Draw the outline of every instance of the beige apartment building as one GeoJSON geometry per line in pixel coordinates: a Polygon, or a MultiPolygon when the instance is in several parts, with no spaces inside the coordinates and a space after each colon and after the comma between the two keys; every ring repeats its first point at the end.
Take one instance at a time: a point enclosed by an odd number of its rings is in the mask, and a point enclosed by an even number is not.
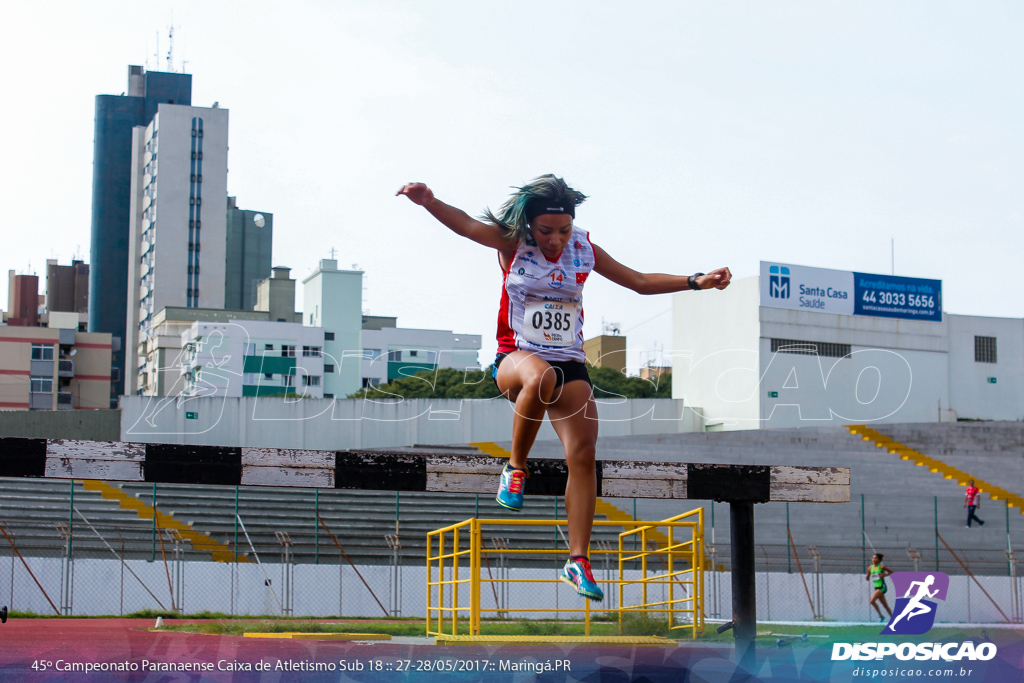
{"type": "Polygon", "coordinates": [[[77,332],[77,314],[71,313],[52,313],[49,324],[60,324],[61,316],[68,316],[69,329],[0,325],[0,410],[71,410],[106,409],[110,407],[111,381],[111,334],[77,332]]]}

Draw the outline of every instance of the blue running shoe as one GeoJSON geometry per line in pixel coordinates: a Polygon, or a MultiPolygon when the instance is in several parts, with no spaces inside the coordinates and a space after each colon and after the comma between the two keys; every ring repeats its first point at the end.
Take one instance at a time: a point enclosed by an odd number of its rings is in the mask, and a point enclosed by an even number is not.
{"type": "Polygon", "coordinates": [[[598,586],[593,576],[591,566],[588,559],[584,557],[576,558],[570,558],[561,571],[560,580],[574,587],[579,594],[594,601],[602,601],[604,596],[602,589],[598,586]]]}
{"type": "Polygon", "coordinates": [[[503,507],[516,511],[521,511],[523,504],[523,484],[528,475],[527,471],[514,468],[507,462],[501,474],[499,489],[496,498],[496,502],[503,507]]]}

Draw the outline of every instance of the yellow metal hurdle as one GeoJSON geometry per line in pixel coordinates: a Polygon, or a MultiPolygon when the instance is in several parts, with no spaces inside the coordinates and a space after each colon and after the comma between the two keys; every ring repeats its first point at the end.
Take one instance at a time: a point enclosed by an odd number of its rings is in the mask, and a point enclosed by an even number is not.
{"type": "Polygon", "coordinates": [[[703,507],[656,523],[624,531],[619,534],[619,603],[618,614],[621,633],[624,614],[630,612],[666,614],[670,629],[691,629],[691,639],[703,633],[704,623],[703,601],[704,589],[704,568],[703,507]],[[663,546],[655,545],[654,549],[648,551],[650,533],[658,527],[665,527],[667,531],[667,543],[663,546]],[[666,572],[648,576],[648,557],[665,555],[666,572]],[[631,584],[639,584],[641,588],[641,602],[629,605],[625,603],[625,587],[631,584]],[[625,563],[638,559],[641,564],[641,578],[637,580],[626,580],[625,563]],[[667,600],[652,602],[649,596],[650,586],[665,586],[668,594],[667,600]],[[691,530],[690,540],[678,542],[674,541],[674,531],[680,525],[691,530]],[[624,546],[627,539],[639,535],[641,551],[628,551],[624,546]],[[676,622],[677,613],[690,615],[690,621],[676,622]],[[677,587],[686,591],[685,597],[675,598],[677,587]],[[682,560],[682,568],[676,563],[682,560]]]}
{"type": "Polygon", "coordinates": [[[468,636],[480,636],[481,613],[535,612],[580,614],[583,618],[586,637],[591,635],[591,616],[593,612],[604,614],[618,613],[620,634],[625,614],[664,614],[670,629],[690,629],[691,639],[704,632],[703,600],[704,538],[702,507],[663,521],[624,521],[594,520],[594,526],[624,527],[617,549],[591,550],[591,556],[607,554],[618,556],[618,579],[608,580],[618,587],[618,607],[611,607],[581,598],[582,606],[569,608],[495,606],[481,607],[481,584],[534,584],[559,583],[559,579],[507,579],[484,576],[481,571],[482,557],[504,554],[565,555],[566,550],[557,548],[486,548],[483,544],[483,530],[489,526],[567,526],[567,520],[469,519],[428,533],[426,543],[426,632],[428,636],[459,636],[460,620],[468,620],[468,636]],[[641,602],[628,605],[624,603],[627,586],[639,586],[641,602]],[[663,587],[668,599],[652,601],[651,587],[663,587]],[[652,557],[659,560],[666,570],[649,575],[652,557]],[[639,578],[627,578],[629,563],[638,564],[639,578]],[[625,547],[631,537],[640,548],[631,549],[625,547]],[[679,529],[688,536],[687,540],[678,539],[679,529]],[[667,530],[667,544],[664,539],[659,529],[667,530]],[[464,604],[467,587],[469,604],[464,604]]]}

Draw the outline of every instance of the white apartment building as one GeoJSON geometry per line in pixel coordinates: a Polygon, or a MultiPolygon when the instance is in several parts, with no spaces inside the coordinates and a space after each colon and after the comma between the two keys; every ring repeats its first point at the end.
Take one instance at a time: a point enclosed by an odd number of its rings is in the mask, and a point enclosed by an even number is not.
{"type": "Polygon", "coordinates": [[[478,356],[481,345],[481,335],[458,334],[448,330],[398,328],[394,317],[365,316],[362,331],[362,387],[371,386],[413,375],[420,371],[450,368],[461,370],[480,370],[478,356]]]}
{"type": "Polygon", "coordinates": [[[133,129],[131,203],[126,341],[126,393],[131,394],[145,387],[146,375],[142,373],[139,346],[150,338],[154,316],[165,307],[222,309],[224,305],[225,283],[228,109],[161,104],[150,125],[133,129]]]}
{"type": "Polygon", "coordinates": [[[235,320],[228,322],[211,322],[197,321],[182,334],[180,371],[185,396],[249,397],[293,397],[324,398],[324,328],[304,326],[300,323],[235,320]]]}
{"type": "Polygon", "coordinates": [[[362,306],[362,271],[352,270],[339,270],[336,259],[321,259],[315,271],[303,280],[303,324],[320,327],[324,330],[325,377],[324,392],[326,398],[345,398],[359,389],[360,385],[362,306]]]}
{"type": "Polygon", "coordinates": [[[950,421],[958,419],[1024,420],[1024,320],[947,314],[942,310],[941,281],[840,271],[762,261],[760,276],[735,281],[725,291],[683,292],[673,295],[673,397],[700,407],[708,429],[744,429],[778,427],[823,426],[848,423],[892,423],[950,421]]]}

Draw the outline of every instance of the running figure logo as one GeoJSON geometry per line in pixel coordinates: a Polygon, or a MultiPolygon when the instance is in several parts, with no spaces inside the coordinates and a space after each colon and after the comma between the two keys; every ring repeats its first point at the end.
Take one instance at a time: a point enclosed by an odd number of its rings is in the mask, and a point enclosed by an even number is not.
{"type": "Polygon", "coordinates": [[[897,596],[894,607],[892,617],[882,633],[887,634],[918,635],[926,633],[934,625],[937,604],[928,598],[945,601],[949,583],[949,577],[943,572],[897,572],[890,575],[897,596]]]}

